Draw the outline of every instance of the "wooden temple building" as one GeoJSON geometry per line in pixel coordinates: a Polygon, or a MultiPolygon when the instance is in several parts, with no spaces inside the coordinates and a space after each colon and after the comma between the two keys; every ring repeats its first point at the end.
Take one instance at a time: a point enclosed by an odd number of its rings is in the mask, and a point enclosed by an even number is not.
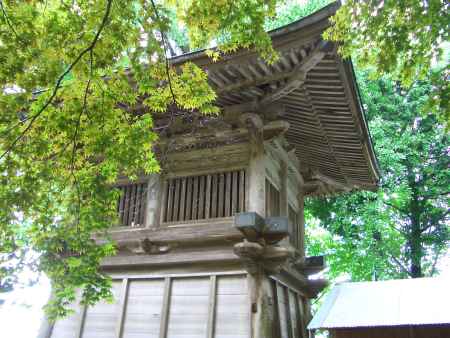
{"type": "Polygon", "coordinates": [[[111,229],[111,237],[118,242],[119,253],[103,261],[103,270],[113,277],[114,304],[103,302],[89,308],[76,306],[74,315],[56,323],[46,336],[54,338],[285,338],[307,337],[306,327],[310,319],[310,302],[326,284],[325,280],[307,278],[324,267],[323,257],[305,257],[304,200],[311,196],[327,195],[359,189],[376,189],[378,177],[377,165],[359,97],[351,62],[340,58],[334,44],[322,40],[321,34],[330,25],[328,20],[338,7],[333,4],[310,16],[269,33],[281,58],[276,64],[268,65],[253,51],[241,51],[213,63],[203,51],[174,57],[170,62],[175,66],[191,61],[207,70],[210,84],[218,92],[217,104],[223,112],[216,117],[182,112],[159,116],[155,122],[160,134],[158,149],[162,172],[131,182],[125,180],[117,183],[123,193],[117,207],[122,225],[111,229]]]}

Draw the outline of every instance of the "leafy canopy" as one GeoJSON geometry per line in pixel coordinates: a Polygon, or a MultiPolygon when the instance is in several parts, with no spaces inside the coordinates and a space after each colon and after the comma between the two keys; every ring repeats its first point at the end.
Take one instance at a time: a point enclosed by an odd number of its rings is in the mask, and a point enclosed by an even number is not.
{"type": "Polygon", "coordinates": [[[311,254],[326,254],[330,269],[329,274],[331,278],[346,274],[354,280],[384,279],[431,276],[438,272],[437,263],[447,252],[450,239],[449,222],[449,205],[450,159],[448,155],[450,140],[443,126],[439,124],[433,114],[424,114],[427,100],[432,88],[430,81],[416,81],[407,91],[395,82],[386,78],[370,80],[365,72],[360,74],[360,87],[369,118],[369,125],[382,172],[379,191],[375,192],[362,192],[345,194],[337,197],[312,200],[309,205],[311,227],[306,226],[309,233],[309,249],[311,254]]]}
{"type": "Polygon", "coordinates": [[[429,98],[429,105],[437,111],[441,120],[450,121],[449,103],[448,99],[450,90],[448,81],[449,73],[449,62],[448,55],[444,55],[444,49],[449,41],[450,6],[448,1],[438,0],[387,0],[369,1],[347,0],[332,19],[333,26],[325,34],[325,38],[341,43],[339,50],[345,57],[356,56],[361,66],[368,67],[372,70],[371,77],[378,77],[386,74],[400,81],[404,87],[409,87],[417,80],[424,80],[431,76],[433,88],[433,93],[429,98]],[[431,74],[430,71],[445,57],[444,63],[439,66],[439,70],[431,74]]]}
{"type": "Polygon", "coordinates": [[[119,1],[115,0],[39,1],[0,0],[0,288],[9,289],[17,280],[17,276],[24,267],[45,272],[52,281],[54,296],[47,310],[51,318],[67,314],[66,306],[75,299],[75,289],[82,289],[83,303],[90,304],[110,295],[110,280],[99,272],[99,264],[103,258],[116,252],[112,242],[96,243],[92,234],[104,233],[116,222],[115,203],[119,193],[110,187],[121,174],[133,179],[143,173],[157,172],[159,168],[153,150],[157,137],[153,129],[153,115],[175,108],[188,112],[195,110],[205,114],[218,113],[214,105],[215,93],[208,85],[205,72],[190,62],[176,69],[165,60],[171,46],[166,33],[173,27],[174,18],[186,28],[193,46],[210,45],[217,36],[222,36],[215,56],[241,48],[255,48],[270,62],[277,58],[264,28],[265,19],[274,13],[275,0],[236,1],[232,0],[210,1],[203,0],[181,1],[119,1]]]}

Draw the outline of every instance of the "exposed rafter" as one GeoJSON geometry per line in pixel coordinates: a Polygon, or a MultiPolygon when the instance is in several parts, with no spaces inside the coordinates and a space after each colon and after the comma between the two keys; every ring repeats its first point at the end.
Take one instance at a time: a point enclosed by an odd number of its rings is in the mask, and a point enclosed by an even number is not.
{"type": "Polygon", "coordinates": [[[292,72],[293,74],[289,77],[284,85],[273,92],[267,95],[260,101],[260,105],[265,105],[274,101],[278,100],[294,91],[304,84],[308,71],[316,65],[324,58],[326,54],[331,48],[332,44],[329,42],[321,41],[315,49],[308,55],[296,66],[292,72]]]}

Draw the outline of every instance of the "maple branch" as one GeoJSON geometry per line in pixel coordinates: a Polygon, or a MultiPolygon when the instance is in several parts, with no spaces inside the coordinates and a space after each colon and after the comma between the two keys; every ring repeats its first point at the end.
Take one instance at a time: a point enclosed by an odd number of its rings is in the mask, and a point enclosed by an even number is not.
{"type": "MultiPolygon", "coordinates": [[[[165,62],[165,70],[168,81],[169,87],[174,103],[178,106],[175,95],[173,90],[171,78],[170,73],[170,69],[169,60],[167,56],[167,49],[168,49],[167,45],[171,46],[170,45],[167,40],[167,38],[165,33],[160,27],[160,30],[164,52],[165,62]]],[[[157,8],[155,4],[154,0],[150,0],[159,26],[161,21],[157,8]]]]}
{"type": "Polygon", "coordinates": [[[21,43],[21,44],[25,44],[24,42],[18,34],[14,27],[11,23],[4,7],[3,1],[1,0],[0,1],[0,7],[5,21],[13,33],[16,37],[21,43]]]}
{"type": "Polygon", "coordinates": [[[2,154],[0,157],[0,160],[6,156],[16,145],[25,135],[31,128],[33,124],[36,120],[50,105],[52,103],[58,92],[66,75],[68,75],[71,71],[86,54],[94,49],[99,38],[101,33],[105,27],[109,18],[111,10],[113,0],[108,0],[104,16],[98,30],[91,43],[88,47],[83,50],[67,68],[59,77],[52,92],[52,93],[45,103],[37,113],[32,116],[28,124],[24,130],[19,134],[2,154]]]}

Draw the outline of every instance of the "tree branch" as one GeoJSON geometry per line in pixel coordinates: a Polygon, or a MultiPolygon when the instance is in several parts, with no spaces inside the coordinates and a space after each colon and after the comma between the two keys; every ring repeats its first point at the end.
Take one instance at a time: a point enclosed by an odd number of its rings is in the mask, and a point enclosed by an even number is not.
{"type": "MultiPolygon", "coordinates": [[[[166,35],[164,31],[160,28],[160,31],[162,39],[162,43],[164,51],[165,63],[165,68],[166,74],[168,81],[169,87],[174,103],[178,106],[175,95],[173,90],[171,78],[170,73],[170,69],[169,60],[167,54],[168,44],[170,47],[170,44],[168,43],[166,35]]],[[[159,27],[161,21],[156,5],[154,1],[155,0],[151,0],[151,2],[159,27]]]]}
{"type": "Polygon", "coordinates": [[[22,45],[26,45],[25,43],[18,34],[14,27],[10,21],[8,16],[2,0],[0,0],[0,7],[2,12],[3,18],[4,16],[5,21],[11,30],[18,40],[22,45]]]}
{"type": "Polygon", "coordinates": [[[37,113],[32,116],[27,126],[14,140],[2,154],[0,157],[0,159],[4,158],[16,145],[25,135],[31,128],[33,124],[36,120],[47,108],[53,101],[57,94],[59,89],[60,89],[65,76],[71,72],[71,71],[84,56],[86,54],[94,49],[99,38],[101,33],[105,27],[109,18],[111,10],[113,0],[108,0],[104,16],[95,36],[90,45],[81,52],[77,57],[67,68],[59,77],[53,90],[51,95],[45,103],[37,113]]]}
{"type": "Polygon", "coordinates": [[[383,203],[388,206],[391,207],[396,210],[406,215],[409,215],[409,212],[388,202],[383,200],[383,203]]]}
{"type": "Polygon", "coordinates": [[[409,276],[412,277],[412,275],[408,269],[403,265],[401,261],[396,258],[396,257],[391,254],[389,254],[389,255],[394,262],[409,276]]]}

